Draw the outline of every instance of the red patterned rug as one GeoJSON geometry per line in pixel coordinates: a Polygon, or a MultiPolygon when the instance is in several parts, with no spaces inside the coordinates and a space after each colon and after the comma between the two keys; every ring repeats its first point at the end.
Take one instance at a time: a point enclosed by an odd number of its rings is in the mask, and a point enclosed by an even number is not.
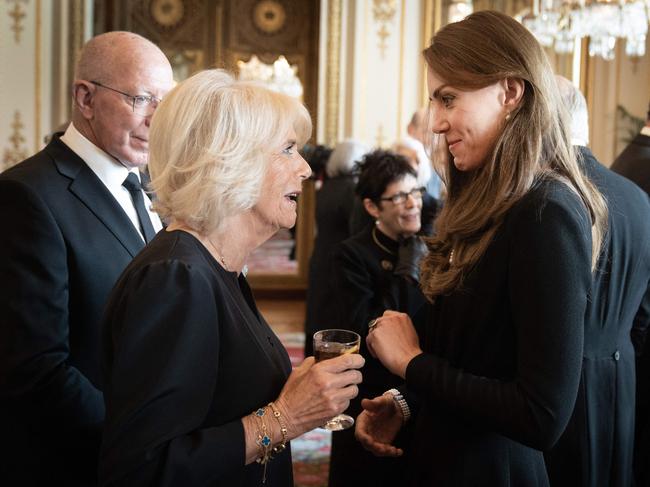
{"type": "MultiPolygon", "coordinates": [[[[293,460],[294,487],[327,487],[328,483],[329,463],[331,444],[331,432],[321,429],[315,429],[291,441],[292,454],[293,460]]],[[[285,333],[278,335],[287,350],[293,366],[300,364],[304,358],[304,333],[285,333]]]]}

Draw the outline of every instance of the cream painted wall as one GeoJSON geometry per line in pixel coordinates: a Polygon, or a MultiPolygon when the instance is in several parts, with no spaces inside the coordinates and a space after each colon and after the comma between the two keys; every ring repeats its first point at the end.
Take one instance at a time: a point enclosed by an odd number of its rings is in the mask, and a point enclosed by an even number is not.
{"type": "Polygon", "coordinates": [[[46,0],[0,0],[0,171],[35,153],[44,146],[43,138],[69,119],[70,86],[69,65],[74,62],[74,46],[89,38],[92,15],[92,0],[73,0],[62,2],[46,0]]]}
{"type": "Polygon", "coordinates": [[[50,45],[51,28],[49,23],[42,21],[51,17],[52,2],[37,0],[23,0],[15,2],[0,2],[0,149],[0,168],[6,168],[40,149],[42,136],[49,128],[50,106],[43,101],[50,99],[51,56],[50,45]]]}
{"type": "MultiPolygon", "coordinates": [[[[423,62],[420,55],[422,48],[422,20],[423,4],[422,0],[342,0],[341,5],[338,123],[336,140],[353,137],[375,146],[387,147],[406,134],[406,126],[413,112],[418,108],[421,101],[421,89],[423,73],[423,62]]],[[[327,51],[321,42],[321,83],[318,90],[321,95],[327,91],[327,51]]],[[[321,40],[329,39],[327,16],[330,12],[329,6],[333,0],[321,2],[321,40]]],[[[325,99],[320,105],[318,127],[325,127],[325,99]]],[[[318,139],[322,144],[327,138],[323,130],[319,130],[318,139]]]]}

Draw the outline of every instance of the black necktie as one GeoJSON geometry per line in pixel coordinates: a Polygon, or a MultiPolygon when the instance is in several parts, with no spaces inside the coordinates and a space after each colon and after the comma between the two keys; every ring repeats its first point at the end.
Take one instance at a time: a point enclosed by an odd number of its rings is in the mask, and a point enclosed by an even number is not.
{"type": "Polygon", "coordinates": [[[156,233],[151,222],[149,215],[144,205],[144,201],[141,184],[138,178],[134,173],[130,172],[122,184],[130,193],[137,215],[144,238],[147,243],[152,240],[156,233]]]}

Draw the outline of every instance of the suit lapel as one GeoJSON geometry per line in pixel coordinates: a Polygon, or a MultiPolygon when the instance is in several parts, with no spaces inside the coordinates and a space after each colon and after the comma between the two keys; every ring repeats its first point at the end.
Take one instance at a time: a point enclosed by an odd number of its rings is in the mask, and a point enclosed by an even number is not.
{"type": "Polygon", "coordinates": [[[108,229],[133,257],[144,247],[144,242],[126,214],[107,188],[81,158],[56,137],[46,148],[47,152],[51,155],[58,170],[62,175],[70,179],[69,191],[77,197],[108,229]]]}

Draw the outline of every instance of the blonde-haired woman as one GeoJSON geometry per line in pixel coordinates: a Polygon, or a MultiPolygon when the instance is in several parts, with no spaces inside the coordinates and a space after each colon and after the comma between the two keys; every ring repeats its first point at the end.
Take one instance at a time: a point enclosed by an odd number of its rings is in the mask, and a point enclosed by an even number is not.
{"type": "Polygon", "coordinates": [[[242,271],[248,255],[279,229],[293,226],[296,219],[296,198],[311,170],[296,150],[309,136],[312,127],[307,111],[299,102],[251,83],[236,81],[225,71],[213,70],[200,73],[178,85],[161,103],[151,123],[149,164],[157,209],[168,224],[125,271],[112,292],[104,318],[107,417],[100,461],[101,485],[186,485],[292,486],[290,440],[344,410],[357,392],[363,358],[359,355],[350,355],[315,364],[312,357],[292,372],[285,349],[259,313],[242,271]]]}
{"type": "Polygon", "coordinates": [[[388,311],[376,323],[367,344],[387,368],[406,380],[399,390],[363,403],[366,410],[358,417],[357,436],[367,448],[381,455],[398,455],[403,452],[390,445],[393,437],[409,414],[416,427],[409,449],[408,485],[465,486],[545,486],[548,480],[541,451],[552,446],[566,427],[576,398],[582,361],[583,321],[592,274],[604,235],[607,210],[601,194],[579,171],[551,69],[542,49],[529,32],[509,16],[483,10],[440,30],[423,54],[427,63],[432,132],[441,135],[451,154],[444,175],[449,195],[436,223],[436,233],[422,267],[421,288],[431,302],[424,335],[419,340],[407,315],[388,311]]]}

